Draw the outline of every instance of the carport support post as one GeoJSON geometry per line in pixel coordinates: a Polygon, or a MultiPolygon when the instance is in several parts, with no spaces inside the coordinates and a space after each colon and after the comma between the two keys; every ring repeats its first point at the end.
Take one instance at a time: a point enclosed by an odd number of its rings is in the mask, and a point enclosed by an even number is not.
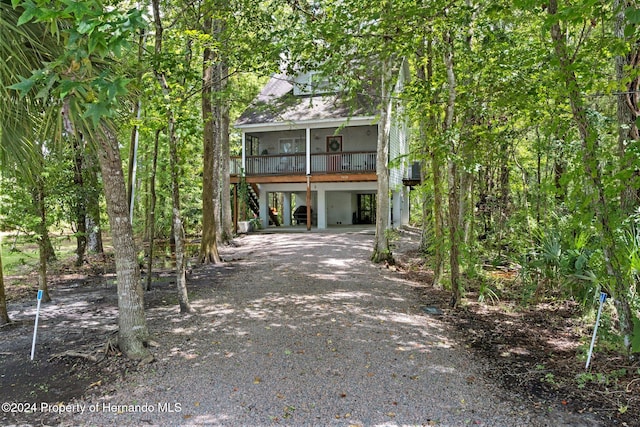
{"type": "Polygon", "coordinates": [[[291,193],[287,192],[283,192],[283,202],[282,211],[283,225],[286,226],[291,226],[291,193]]]}
{"type": "Polygon", "coordinates": [[[307,227],[307,231],[310,231],[311,227],[311,191],[310,180],[310,176],[311,175],[307,174],[307,181],[306,202],[306,206],[307,214],[306,212],[307,227]]]}

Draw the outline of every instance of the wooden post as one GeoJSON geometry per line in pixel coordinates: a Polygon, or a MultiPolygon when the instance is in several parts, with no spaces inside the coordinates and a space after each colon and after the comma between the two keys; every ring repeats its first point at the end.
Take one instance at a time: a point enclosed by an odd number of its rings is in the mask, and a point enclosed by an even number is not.
{"type": "Polygon", "coordinates": [[[310,179],[310,175],[307,175],[307,186],[306,199],[306,203],[307,217],[306,215],[307,223],[307,231],[310,231],[311,227],[311,192],[310,179]]]}

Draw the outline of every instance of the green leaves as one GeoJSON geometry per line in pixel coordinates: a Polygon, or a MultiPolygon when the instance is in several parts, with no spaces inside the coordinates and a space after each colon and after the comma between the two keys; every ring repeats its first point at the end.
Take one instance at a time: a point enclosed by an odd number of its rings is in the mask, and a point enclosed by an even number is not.
{"type": "Polygon", "coordinates": [[[103,118],[113,116],[118,103],[119,98],[127,94],[127,86],[130,80],[113,71],[114,62],[104,62],[121,56],[138,30],[146,26],[140,11],[133,9],[125,11],[114,7],[106,10],[98,0],[80,2],[65,0],[42,2],[12,0],[13,8],[24,10],[17,22],[19,26],[29,23],[37,23],[54,35],[63,47],[59,56],[43,63],[43,67],[33,71],[30,77],[21,79],[9,88],[20,93],[21,97],[31,96],[37,99],[64,99],[70,96],[80,97],[85,109],[82,117],[87,118],[95,125],[103,118]],[[65,37],[59,37],[63,29],[65,37]]]}

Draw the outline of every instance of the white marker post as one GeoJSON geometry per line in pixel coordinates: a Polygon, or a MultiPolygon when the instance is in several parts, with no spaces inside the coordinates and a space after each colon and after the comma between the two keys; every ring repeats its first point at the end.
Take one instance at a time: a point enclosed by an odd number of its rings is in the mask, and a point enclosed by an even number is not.
{"type": "Polygon", "coordinates": [[[599,325],[599,322],[603,305],[606,300],[607,296],[606,292],[601,292],[600,297],[600,303],[594,328],[593,335],[591,342],[587,360],[585,370],[588,370],[590,363],[593,350],[597,334],[597,330],[599,325]]]}
{"type": "Polygon", "coordinates": [[[43,294],[43,290],[38,290],[37,299],[37,305],[35,323],[34,329],[32,346],[31,353],[31,360],[33,360],[34,359],[35,347],[37,331],[39,316],[40,307],[43,294]]]}

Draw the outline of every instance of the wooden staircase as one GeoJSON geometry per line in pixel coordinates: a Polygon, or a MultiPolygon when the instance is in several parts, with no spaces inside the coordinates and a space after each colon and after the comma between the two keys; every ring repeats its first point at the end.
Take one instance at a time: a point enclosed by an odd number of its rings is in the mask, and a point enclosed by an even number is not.
{"type": "MultiPolygon", "coordinates": [[[[259,190],[256,184],[252,183],[248,187],[248,203],[251,210],[258,218],[260,214],[259,205],[259,190]]],[[[279,220],[276,214],[269,208],[268,209],[269,217],[272,223],[276,226],[280,226],[279,220]]]]}

